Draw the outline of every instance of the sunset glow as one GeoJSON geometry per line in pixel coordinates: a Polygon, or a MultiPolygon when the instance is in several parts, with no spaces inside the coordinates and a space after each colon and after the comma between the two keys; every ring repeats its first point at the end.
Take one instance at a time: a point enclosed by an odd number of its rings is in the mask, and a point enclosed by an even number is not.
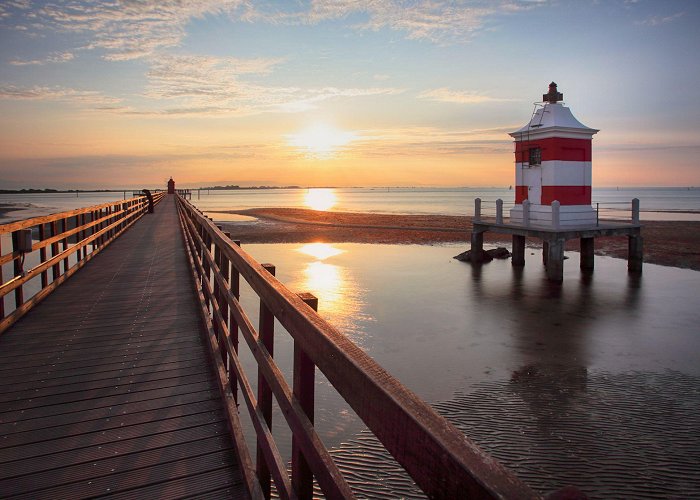
{"type": "Polygon", "coordinates": [[[306,206],[314,210],[323,211],[331,209],[337,202],[337,198],[333,190],[334,189],[320,188],[313,188],[308,190],[304,197],[304,202],[306,206]]]}
{"type": "Polygon", "coordinates": [[[297,250],[300,252],[313,257],[319,260],[324,260],[330,257],[338,255],[344,252],[330,244],[318,242],[304,245],[297,250]]]}
{"type": "Polygon", "coordinates": [[[671,0],[661,2],[437,1],[272,2],[229,0],[222,2],[143,1],[128,4],[83,0],[49,3],[29,1],[0,3],[0,188],[125,188],[162,187],[171,175],[181,188],[217,185],[263,186],[507,186],[514,183],[512,143],[508,133],[526,124],[550,81],[555,81],[578,120],[601,131],[593,142],[594,185],[700,185],[700,86],[700,64],[694,56],[700,47],[696,31],[700,13],[699,2],[671,0]],[[536,26],[547,26],[546,37],[538,33],[536,26]]]}
{"type": "Polygon", "coordinates": [[[356,138],[356,135],[351,132],[344,132],[322,123],[318,123],[295,134],[290,135],[289,140],[289,144],[305,152],[312,158],[327,158],[331,157],[335,154],[343,147],[356,138]]]}

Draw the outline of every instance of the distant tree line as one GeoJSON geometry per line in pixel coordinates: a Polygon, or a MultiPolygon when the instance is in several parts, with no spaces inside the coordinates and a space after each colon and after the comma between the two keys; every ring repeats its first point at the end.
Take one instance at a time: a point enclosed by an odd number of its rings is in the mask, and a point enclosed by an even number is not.
{"type": "Polygon", "coordinates": [[[264,189],[301,189],[301,187],[296,185],[288,186],[260,186],[242,187],[238,185],[230,185],[222,186],[218,185],[216,186],[201,187],[197,189],[206,190],[229,190],[264,189]]]}

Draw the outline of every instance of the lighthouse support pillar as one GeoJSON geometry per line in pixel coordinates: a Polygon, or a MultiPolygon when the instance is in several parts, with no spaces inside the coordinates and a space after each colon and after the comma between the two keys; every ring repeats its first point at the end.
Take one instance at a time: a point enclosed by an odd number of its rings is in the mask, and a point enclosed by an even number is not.
{"type": "Polygon", "coordinates": [[[547,252],[546,271],[548,280],[556,282],[563,282],[563,276],[564,250],[565,240],[563,239],[555,239],[549,241],[547,246],[548,248],[547,252]]]}
{"type": "Polygon", "coordinates": [[[586,237],[584,238],[580,238],[580,270],[591,271],[594,269],[594,238],[590,237],[586,237]]]}
{"type": "Polygon", "coordinates": [[[525,264],[525,236],[519,235],[512,235],[512,266],[517,267],[523,267],[525,264]]]}
{"type": "Polygon", "coordinates": [[[642,272],[643,258],[643,239],[641,235],[628,235],[628,271],[638,273],[642,272]]]}
{"type": "Polygon", "coordinates": [[[471,236],[471,263],[479,263],[483,262],[483,245],[484,231],[482,230],[473,229],[471,236]]]}

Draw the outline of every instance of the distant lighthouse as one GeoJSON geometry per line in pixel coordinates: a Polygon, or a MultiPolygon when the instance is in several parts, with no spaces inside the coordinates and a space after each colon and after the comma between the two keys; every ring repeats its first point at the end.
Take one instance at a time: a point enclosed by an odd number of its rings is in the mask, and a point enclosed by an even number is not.
{"type": "Polygon", "coordinates": [[[175,182],[172,177],[171,177],[167,183],[167,193],[170,194],[174,194],[175,192],[175,182]]]}
{"type": "Polygon", "coordinates": [[[591,205],[592,167],[592,137],[598,130],[587,127],[578,121],[567,107],[560,103],[563,99],[563,94],[558,92],[556,83],[549,84],[549,92],[543,95],[543,102],[526,125],[509,134],[515,141],[516,184],[515,205],[510,214],[512,222],[523,222],[523,203],[527,200],[529,204],[529,220],[532,225],[552,226],[552,202],[559,201],[559,226],[570,226],[596,223],[596,214],[591,205]]]}

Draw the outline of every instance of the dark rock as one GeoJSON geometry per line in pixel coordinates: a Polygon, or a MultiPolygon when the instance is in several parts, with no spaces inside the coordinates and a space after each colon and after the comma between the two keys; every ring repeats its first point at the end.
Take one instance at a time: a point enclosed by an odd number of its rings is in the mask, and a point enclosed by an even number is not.
{"type": "MultiPolygon", "coordinates": [[[[472,262],[472,250],[468,250],[458,255],[453,257],[455,259],[464,262],[472,262]]],[[[494,259],[489,254],[487,250],[483,255],[481,263],[489,262],[494,259]]]]}
{"type": "Polygon", "coordinates": [[[486,254],[492,257],[492,258],[501,259],[505,259],[511,257],[511,255],[510,251],[503,247],[497,247],[499,248],[491,249],[486,251],[486,254]]]}

